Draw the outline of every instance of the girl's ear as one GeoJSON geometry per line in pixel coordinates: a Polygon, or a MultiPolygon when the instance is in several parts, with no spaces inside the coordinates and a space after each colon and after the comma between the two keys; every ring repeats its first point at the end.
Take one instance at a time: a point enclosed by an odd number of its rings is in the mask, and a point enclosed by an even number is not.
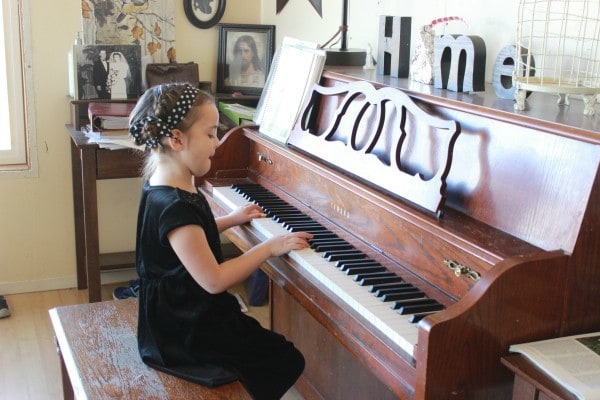
{"type": "Polygon", "coordinates": [[[177,129],[173,129],[171,132],[172,136],[168,136],[167,138],[170,146],[173,150],[177,151],[183,149],[183,143],[181,139],[182,133],[181,131],[177,129]]]}

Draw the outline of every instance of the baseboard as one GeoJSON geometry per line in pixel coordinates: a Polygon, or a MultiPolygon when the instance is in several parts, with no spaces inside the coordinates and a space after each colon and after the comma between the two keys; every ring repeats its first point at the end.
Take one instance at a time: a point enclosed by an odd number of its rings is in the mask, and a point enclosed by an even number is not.
{"type": "MultiPolygon", "coordinates": [[[[48,279],[23,281],[16,282],[0,283],[0,295],[36,292],[42,291],[68,289],[77,287],[76,275],[48,279]]],[[[137,274],[134,268],[105,271],[101,271],[101,278],[102,284],[111,284],[128,281],[136,278],[137,274]]]]}

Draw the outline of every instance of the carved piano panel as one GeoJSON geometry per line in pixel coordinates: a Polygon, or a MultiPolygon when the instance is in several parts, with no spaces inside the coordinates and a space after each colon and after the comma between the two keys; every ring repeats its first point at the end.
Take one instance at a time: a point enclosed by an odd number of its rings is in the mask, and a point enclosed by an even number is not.
{"type": "MultiPolygon", "coordinates": [[[[272,259],[263,267],[271,279],[272,327],[295,341],[307,358],[307,368],[297,387],[308,398],[353,398],[358,393],[376,393],[376,398],[429,399],[503,399],[510,396],[510,375],[499,362],[511,344],[593,329],[600,323],[600,310],[593,294],[600,290],[598,184],[599,140],[586,129],[544,122],[506,112],[491,112],[489,108],[427,95],[416,96],[408,92],[421,109],[435,117],[459,122],[462,130],[453,147],[452,164],[446,179],[446,199],[441,219],[383,187],[336,166],[334,160],[269,141],[251,128],[234,130],[225,137],[201,186],[217,215],[229,211],[215,194],[219,186],[237,182],[256,182],[344,239],[369,257],[447,307],[424,318],[417,329],[418,339],[413,347],[403,345],[382,333],[378,323],[343,299],[333,287],[309,272],[294,255],[272,259]],[[461,264],[482,276],[476,282],[460,268],[461,264]]],[[[343,94],[320,100],[310,118],[319,133],[325,131],[342,103],[343,94]]],[[[414,145],[408,171],[439,170],[435,155],[445,147],[414,145]]],[[[227,235],[243,250],[263,239],[254,225],[232,229],[227,235]]],[[[325,86],[340,86],[352,80],[378,80],[367,72],[353,70],[344,74],[325,72],[322,82],[325,86]]],[[[410,121],[411,127],[423,126],[423,120],[410,121]]]]}

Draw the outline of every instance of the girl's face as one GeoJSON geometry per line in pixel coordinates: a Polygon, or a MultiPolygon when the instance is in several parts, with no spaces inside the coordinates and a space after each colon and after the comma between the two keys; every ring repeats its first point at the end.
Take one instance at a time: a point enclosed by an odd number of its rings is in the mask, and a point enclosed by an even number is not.
{"type": "Polygon", "coordinates": [[[182,160],[188,168],[193,176],[200,177],[204,175],[209,171],[211,164],[211,158],[219,144],[217,132],[219,117],[218,111],[215,105],[211,102],[206,102],[195,109],[197,110],[193,110],[196,114],[196,119],[193,123],[180,137],[184,149],[181,154],[182,160]]]}

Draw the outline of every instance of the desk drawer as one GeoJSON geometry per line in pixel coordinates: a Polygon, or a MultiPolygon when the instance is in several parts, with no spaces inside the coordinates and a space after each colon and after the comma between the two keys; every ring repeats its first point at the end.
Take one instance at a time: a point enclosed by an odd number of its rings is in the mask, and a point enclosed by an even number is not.
{"type": "Polygon", "coordinates": [[[131,149],[114,150],[98,149],[97,152],[97,179],[110,179],[136,177],[140,176],[143,165],[144,158],[144,154],[131,149]]]}

